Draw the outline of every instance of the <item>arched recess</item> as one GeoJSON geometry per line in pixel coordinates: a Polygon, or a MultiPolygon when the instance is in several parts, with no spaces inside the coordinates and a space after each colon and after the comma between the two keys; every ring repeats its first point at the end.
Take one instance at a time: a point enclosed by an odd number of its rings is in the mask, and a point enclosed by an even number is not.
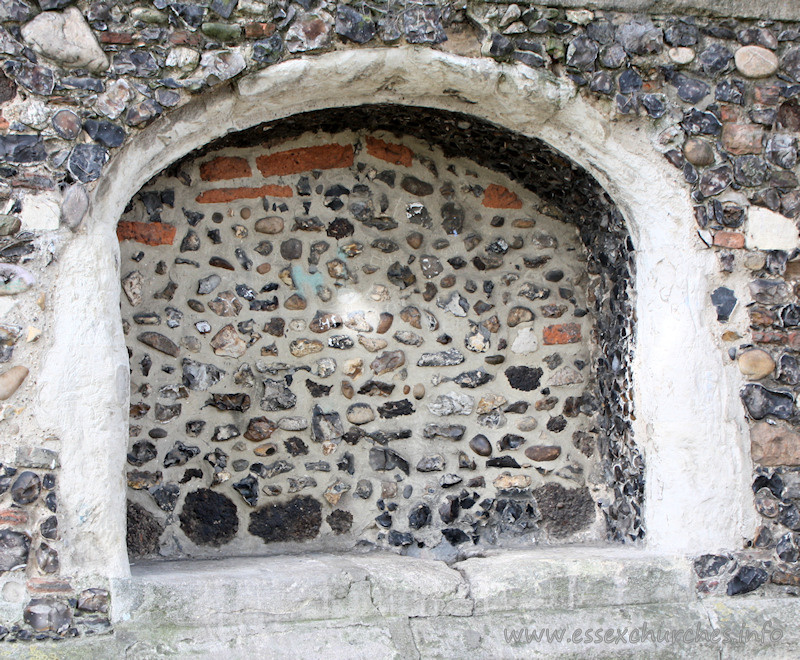
{"type": "Polygon", "coordinates": [[[428,107],[467,113],[551,145],[591,173],[621,209],[636,246],[637,296],[637,334],[633,365],[636,412],[634,434],[646,457],[645,520],[648,552],[687,554],[737,547],[754,526],[749,482],[750,464],[743,416],[736,392],[737,376],[727,366],[711,332],[712,315],[707,306],[714,257],[702,251],[694,234],[692,208],[686,190],[653,149],[647,132],[640,124],[611,121],[579,96],[569,84],[540,71],[412,47],[353,50],[286,62],[207,94],[146,128],[115,156],[91,195],[91,209],[82,229],[63,254],[55,300],[55,340],[43,370],[38,411],[43,426],[57,432],[63,442],[61,488],[66,516],[65,569],[73,574],[124,577],[129,573],[125,542],[125,498],[124,465],[127,443],[128,363],[119,315],[119,250],[114,228],[126,203],[147,180],[182,156],[225,134],[309,110],[378,103],[428,107]]]}

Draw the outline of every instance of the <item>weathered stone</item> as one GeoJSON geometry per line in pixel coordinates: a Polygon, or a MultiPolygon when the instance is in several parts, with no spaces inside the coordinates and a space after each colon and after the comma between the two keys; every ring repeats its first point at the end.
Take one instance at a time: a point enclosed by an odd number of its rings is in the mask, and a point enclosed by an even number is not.
{"type": "Polygon", "coordinates": [[[228,324],[221,329],[211,340],[210,344],[215,354],[224,357],[239,358],[247,351],[247,344],[238,334],[233,324],[228,324]]]}
{"type": "Polygon", "coordinates": [[[525,456],[531,460],[538,462],[546,462],[555,460],[561,455],[561,448],[556,445],[535,445],[525,449],[525,456]]]}
{"type": "Polygon", "coordinates": [[[7,400],[18,390],[22,383],[28,375],[29,371],[25,366],[17,365],[3,372],[0,376],[0,401],[7,400]]]}
{"type": "Polygon", "coordinates": [[[750,78],[762,78],[770,76],[776,72],[778,68],[778,60],[776,55],[768,49],[754,45],[747,45],[738,49],[735,53],[734,57],[736,69],[744,76],[750,78]]]}
{"type": "Polygon", "coordinates": [[[413,404],[409,401],[405,399],[398,401],[390,401],[378,407],[378,412],[381,418],[386,419],[391,419],[400,416],[412,415],[414,412],[413,404]]]}
{"type": "Polygon", "coordinates": [[[457,348],[452,348],[444,351],[429,353],[423,353],[418,360],[417,366],[430,367],[452,366],[460,364],[466,360],[464,356],[457,348]]]}
{"type": "Polygon", "coordinates": [[[475,403],[474,397],[464,394],[456,392],[450,392],[446,394],[437,396],[433,401],[428,403],[427,406],[430,413],[439,416],[447,416],[456,414],[463,415],[468,415],[472,413],[475,403]]]}
{"type": "Polygon", "coordinates": [[[394,351],[388,351],[383,353],[379,356],[370,364],[370,368],[376,376],[393,371],[397,369],[405,364],[405,354],[401,349],[394,351]]]}
{"type": "Polygon", "coordinates": [[[388,346],[388,341],[379,338],[369,337],[359,334],[358,339],[359,344],[363,346],[368,352],[376,352],[385,348],[388,346]]]}
{"type": "Polygon", "coordinates": [[[145,332],[138,335],[137,339],[144,344],[172,357],[177,357],[179,354],[179,347],[171,340],[162,334],[154,332],[145,332]]]}
{"type": "Polygon", "coordinates": [[[446,468],[445,458],[440,454],[435,454],[433,455],[423,456],[416,465],[416,470],[424,473],[429,472],[442,471],[446,468]]]}
{"type": "Polygon", "coordinates": [[[782,419],[789,419],[794,413],[794,398],[790,393],[770,390],[758,384],[748,384],[743,387],[740,393],[743,402],[748,412],[752,418],[759,420],[769,415],[782,419]]]}
{"type": "Polygon", "coordinates": [[[763,422],[759,422],[752,427],[750,432],[751,442],[751,453],[753,461],[763,466],[800,466],[800,434],[788,428],[763,422]]]}
{"type": "Polygon", "coordinates": [[[772,373],[775,367],[775,363],[771,356],[765,351],[761,349],[750,349],[739,355],[737,362],[740,370],[745,377],[754,380],[759,380],[768,376],[772,373]]]}
{"type": "Polygon", "coordinates": [[[238,518],[236,505],[224,494],[206,489],[201,489],[187,494],[179,517],[181,529],[191,541],[197,545],[218,547],[232,541],[238,530],[238,518]]]}
{"type": "Polygon", "coordinates": [[[511,366],[504,371],[511,387],[523,391],[532,391],[539,387],[540,380],[543,374],[543,370],[539,367],[511,366]]]}
{"type": "MultiPolygon", "coordinates": [[[[283,380],[264,379],[264,392],[260,404],[262,410],[269,411],[286,410],[292,408],[296,405],[297,399],[296,395],[288,388],[283,380]]],[[[297,428],[300,418],[285,418],[279,421],[279,427],[286,430],[301,430],[307,426],[307,421],[303,420],[302,424],[302,428],[297,428]],[[290,423],[290,421],[297,419],[298,423],[290,423]]]]}
{"type": "Polygon", "coordinates": [[[256,221],[254,228],[256,232],[267,234],[278,234],[282,232],[284,228],[284,219],[278,216],[269,216],[256,221]]]}
{"type": "Polygon", "coordinates": [[[295,357],[303,357],[310,354],[320,352],[324,349],[324,345],[320,340],[302,339],[291,341],[289,348],[290,348],[290,353],[295,357]]]}

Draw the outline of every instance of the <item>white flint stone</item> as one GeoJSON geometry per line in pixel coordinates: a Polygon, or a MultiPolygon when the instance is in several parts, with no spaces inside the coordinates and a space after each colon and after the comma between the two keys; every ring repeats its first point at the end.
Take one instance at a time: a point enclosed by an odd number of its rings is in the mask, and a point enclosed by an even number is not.
{"type": "Polygon", "coordinates": [[[781,250],[790,251],[800,245],[798,229],[794,220],[762,207],[751,206],[748,211],[747,229],[745,233],[746,245],[748,249],[769,250],[781,250]]]}
{"type": "Polygon", "coordinates": [[[109,66],[108,58],[97,42],[94,34],[78,8],[72,7],[62,12],[43,12],[22,27],[21,32],[26,43],[39,54],[69,67],[84,68],[96,73],[104,72],[109,66]]]}
{"type": "Polygon", "coordinates": [[[519,330],[511,346],[511,351],[518,354],[525,354],[534,352],[539,348],[538,339],[532,327],[524,327],[519,330]]]}
{"type": "Polygon", "coordinates": [[[445,416],[457,414],[462,415],[468,415],[472,413],[475,403],[474,397],[456,392],[451,392],[438,396],[435,400],[427,404],[429,411],[433,414],[439,416],[445,416]]]}
{"type": "Polygon", "coordinates": [[[61,212],[60,201],[57,197],[57,193],[51,191],[25,197],[19,217],[23,229],[35,231],[49,231],[58,229],[61,212]]]}

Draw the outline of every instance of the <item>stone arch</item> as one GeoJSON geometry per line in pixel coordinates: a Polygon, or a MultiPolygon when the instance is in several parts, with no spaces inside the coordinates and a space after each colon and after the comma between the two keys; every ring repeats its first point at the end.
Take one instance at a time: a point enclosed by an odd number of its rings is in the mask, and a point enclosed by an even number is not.
{"type": "Polygon", "coordinates": [[[630,122],[611,124],[570,86],[543,72],[415,48],[352,50],[285,62],[206,95],[149,126],[116,155],[91,195],[90,216],[62,259],[64,276],[55,295],[56,319],[55,340],[42,375],[41,410],[60,410],[59,417],[41,420],[45,427],[57,428],[62,439],[63,489],[70,533],[62,563],[78,575],[127,576],[129,569],[125,552],[124,481],[128,395],[127,360],[118,309],[118,247],[113,229],[127,201],[147,180],[183,155],[226,133],[313,109],[380,102],[464,112],[550,144],[590,172],[620,207],[637,248],[637,341],[633,364],[637,418],[633,427],[647,459],[646,503],[647,549],[654,552],[695,553],[738,545],[754,526],[748,483],[750,466],[743,416],[736,392],[737,377],[712,341],[707,281],[715,267],[712,255],[703,253],[696,239],[689,196],[653,149],[647,131],[630,122]]]}

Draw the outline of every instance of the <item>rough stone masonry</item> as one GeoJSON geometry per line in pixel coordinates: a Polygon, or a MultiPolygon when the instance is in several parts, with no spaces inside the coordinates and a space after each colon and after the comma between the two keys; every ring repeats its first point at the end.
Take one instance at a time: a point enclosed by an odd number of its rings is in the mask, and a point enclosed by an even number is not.
{"type": "MultiPolygon", "coordinates": [[[[281,146],[220,146],[220,153],[199,154],[145,187],[120,220],[122,313],[131,359],[129,547],[134,554],[195,555],[224,544],[253,552],[277,541],[353,544],[364,539],[405,552],[445,540],[453,549],[520,530],[540,541],[641,541],[642,479],[647,466],[625,424],[635,414],[627,370],[634,318],[623,276],[633,243],[619,230],[621,215],[571,203],[556,221],[540,208],[583,195],[581,172],[562,160],[507,150],[510,138],[482,157],[429,148],[425,128],[405,121],[403,135],[348,129],[339,119],[324,141],[297,133],[281,146]],[[599,218],[609,242],[575,237],[599,218]],[[588,280],[599,276],[601,296],[593,296],[588,280]],[[559,168],[558,185],[539,175],[559,168]]],[[[795,16],[772,18],[753,7],[728,12],[719,7],[642,15],[602,9],[486,2],[454,3],[213,2],[5,0],[0,7],[0,425],[0,639],[32,641],[109,630],[108,585],[76,583],[60,566],[59,487],[61,442],[34,413],[45,351],[53,340],[51,295],[59,275],[59,255],[84,225],[89,199],[111,157],[160,117],[256,70],[329,51],[412,44],[539,70],[566,82],[615,122],[634,122],[654,132],[653,158],[667,158],[695,201],[696,240],[717,254],[720,281],[707,303],[719,324],[720,360],[736,361],[745,381],[740,393],[750,426],[754,500],[762,525],[741,545],[695,561],[700,594],[795,593],[800,585],[800,441],[797,396],[800,380],[797,141],[800,124],[800,27],[795,16]]]]}

